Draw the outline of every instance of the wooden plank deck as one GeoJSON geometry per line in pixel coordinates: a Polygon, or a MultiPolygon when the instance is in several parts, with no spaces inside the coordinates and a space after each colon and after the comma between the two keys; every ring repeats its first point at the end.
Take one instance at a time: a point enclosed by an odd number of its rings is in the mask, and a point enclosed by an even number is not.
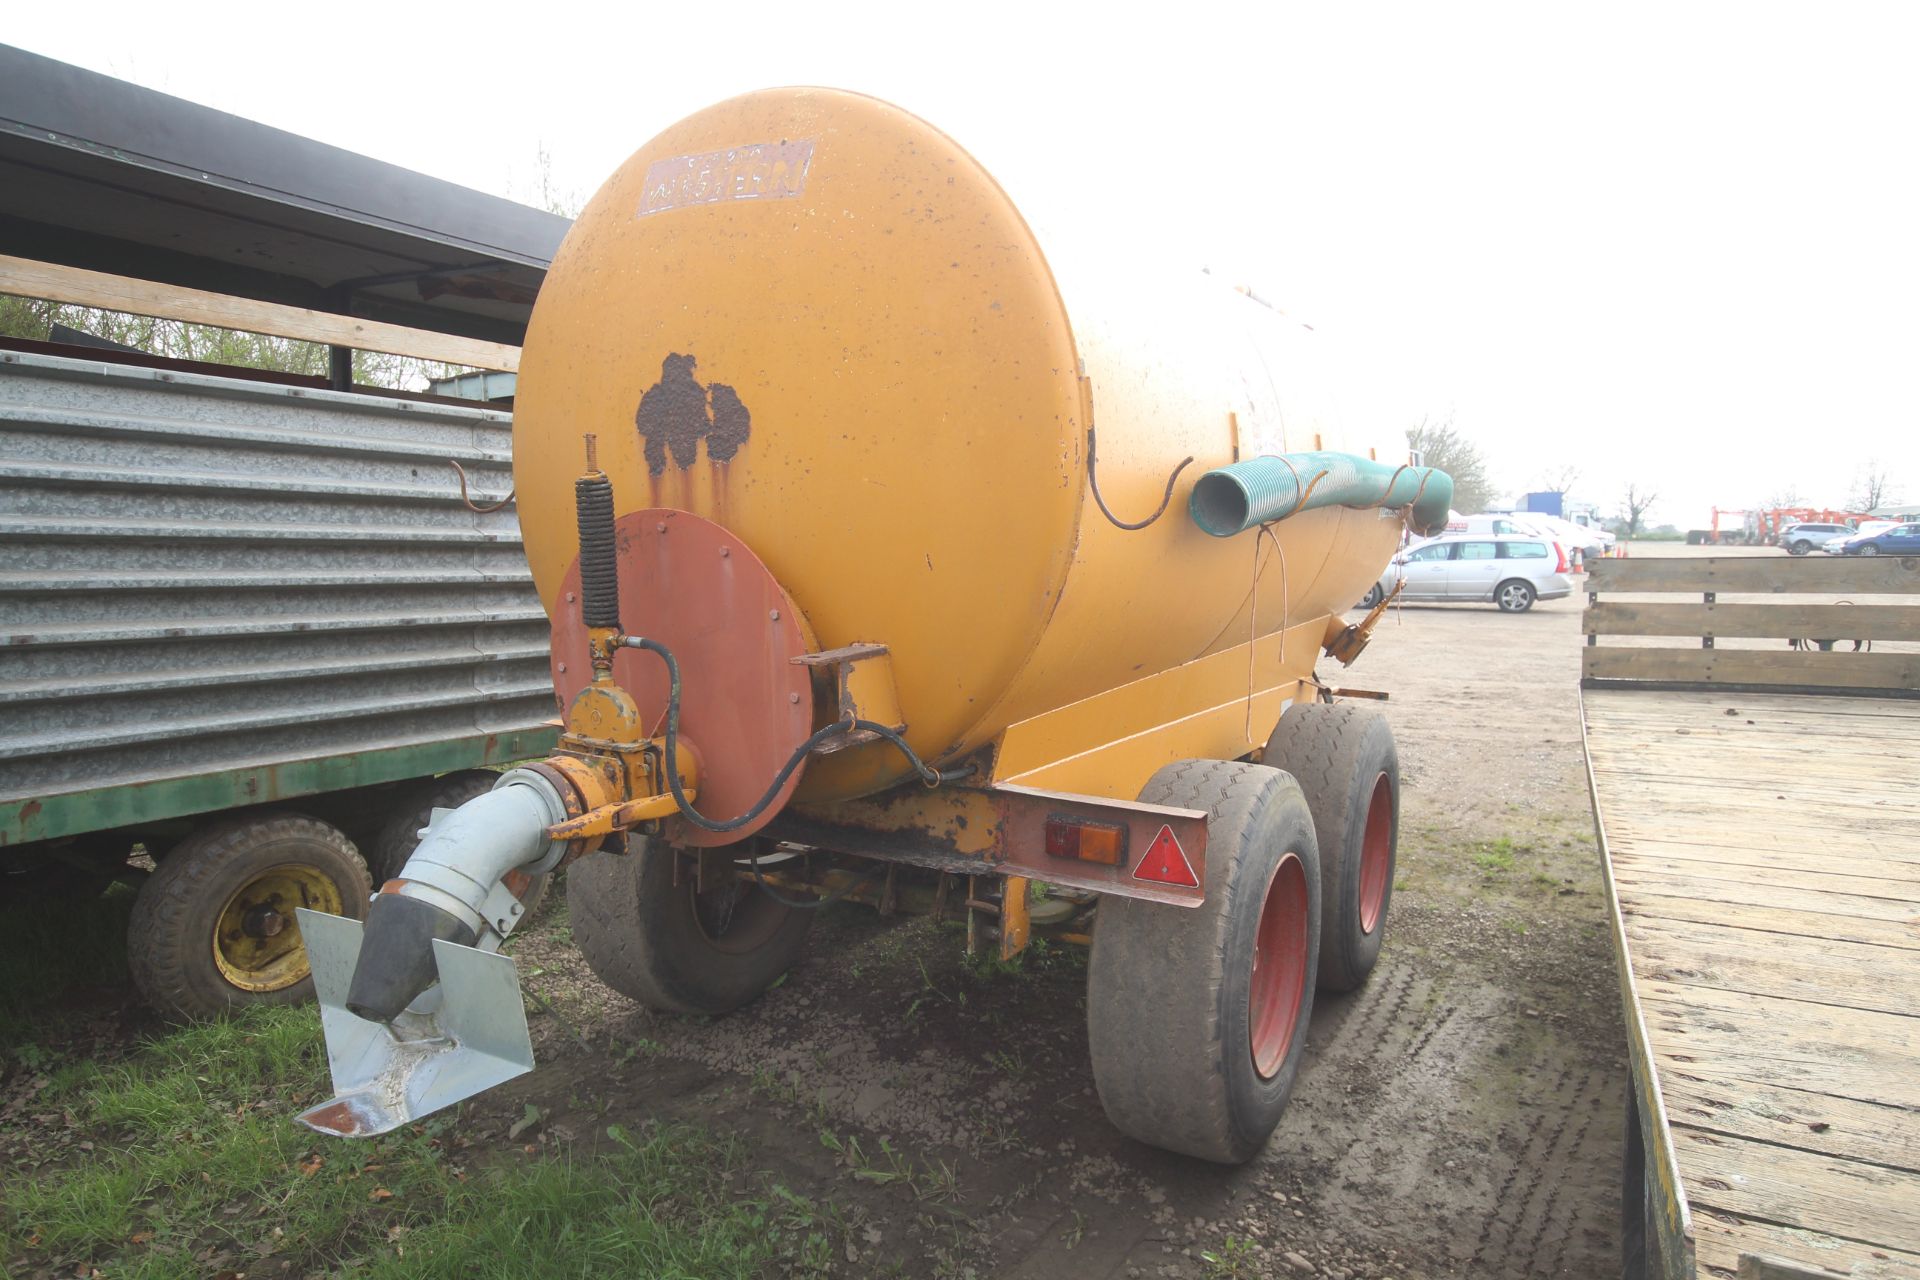
{"type": "Polygon", "coordinates": [[[1587,746],[1629,990],[1629,1022],[1645,1026],[1644,1069],[1653,1077],[1687,1207],[1698,1275],[1733,1278],[1744,1254],[1766,1257],[1823,1275],[1920,1280],[1920,701],[1779,694],[1588,688],[1583,695],[1587,746]]]}

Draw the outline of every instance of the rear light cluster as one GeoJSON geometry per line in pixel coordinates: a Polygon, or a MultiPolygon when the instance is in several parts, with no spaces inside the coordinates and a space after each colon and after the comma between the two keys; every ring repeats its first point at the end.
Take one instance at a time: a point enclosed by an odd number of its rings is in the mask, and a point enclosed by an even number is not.
{"type": "MultiPolygon", "coordinates": [[[[1050,814],[1044,823],[1044,847],[1048,857],[1118,867],[1128,866],[1129,827],[1065,814],[1050,814]]],[[[1162,825],[1130,872],[1133,879],[1187,888],[1200,888],[1200,879],[1190,858],[1169,824],[1162,825]]]]}
{"type": "Polygon", "coordinates": [[[1067,815],[1048,815],[1044,828],[1045,853],[1050,857],[1117,866],[1124,864],[1127,852],[1128,830],[1124,825],[1101,822],[1067,815]]]}

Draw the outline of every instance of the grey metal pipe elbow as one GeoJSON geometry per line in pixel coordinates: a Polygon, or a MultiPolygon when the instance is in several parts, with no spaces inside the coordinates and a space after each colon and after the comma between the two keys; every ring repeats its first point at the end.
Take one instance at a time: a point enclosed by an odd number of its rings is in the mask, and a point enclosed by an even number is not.
{"type": "Polygon", "coordinates": [[[567,843],[549,838],[546,828],[567,818],[565,803],[545,777],[520,769],[504,775],[495,789],[453,810],[436,812],[420,843],[395,881],[396,887],[374,895],[345,1006],[358,1017],[389,1024],[437,980],[433,943],[437,939],[475,946],[491,933],[504,937],[514,924],[510,915],[489,913],[510,895],[500,883],[506,872],[522,867],[535,874],[559,864],[567,843]]]}
{"type": "Polygon", "coordinates": [[[566,842],[547,838],[546,828],[567,818],[566,806],[549,781],[528,770],[516,770],[504,775],[494,789],[451,811],[437,812],[420,842],[397,878],[404,883],[398,893],[425,901],[456,917],[477,933],[488,927],[484,904],[505,873],[525,865],[531,873],[550,868],[564,855],[566,842]]]}

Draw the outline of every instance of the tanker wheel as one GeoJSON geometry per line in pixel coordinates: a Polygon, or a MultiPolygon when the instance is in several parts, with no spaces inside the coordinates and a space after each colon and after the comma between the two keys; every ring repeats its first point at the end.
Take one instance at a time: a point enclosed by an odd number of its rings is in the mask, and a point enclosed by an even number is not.
{"type": "Polygon", "coordinates": [[[1204,810],[1209,814],[1205,903],[1191,909],[1111,895],[1100,902],[1089,965],[1088,1014],[1090,1052],[1096,1086],[1107,1115],[1116,1128],[1145,1143],[1220,1163],[1242,1163],[1259,1152],[1282,1116],[1303,1058],[1318,962],[1320,907],[1319,859],[1311,812],[1296,780],[1274,768],[1238,762],[1188,760],[1163,767],[1139,797],[1146,803],[1204,810]]]}
{"type": "Polygon", "coordinates": [[[1326,704],[1297,703],[1286,710],[1267,741],[1263,762],[1293,775],[1300,784],[1312,813],[1320,853],[1323,891],[1318,980],[1322,990],[1349,992],[1364,984],[1375,965],[1381,947],[1395,869],[1400,784],[1396,749],[1388,720],[1373,709],[1348,703],[1326,704]]]}
{"type": "MultiPolygon", "coordinates": [[[[489,770],[475,769],[456,772],[428,780],[411,789],[376,835],[367,861],[376,887],[398,876],[415,850],[435,808],[454,809],[492,790],[502,775],[489,770]]],[[[545,898],[552,878],[549,874],[519,877],[525,884],[511,884],[524,907],[523,927],[545,898]]]]}
{"type": "Polygon", "coordinates": [[[184,1018],[209,1017],[243,1004],[296,1004],[312,995],[311,975],[295,911],[301,907],[364,920],[372,885],[354,844],[332,826],[306,816],[266,812],[199,829],[174,846],[143,885],[133,906],[128,935],[129,963],[136,986],[156,1010],[184,1018]]]}
{"type": "Polygon", "coordinates": [[[591,968],[609,987],[656,1011],[719,1016],[750,1002],[779,980],[797,961],[813,918],[812,910],[789,907],[748,883],[733,881],[704,893],[697,892],[690,876],[674,884],[675,852],[668,846],[633,837],[628,854],[600,852],[569,864],[566,897],[574,941],[591,968]]]}

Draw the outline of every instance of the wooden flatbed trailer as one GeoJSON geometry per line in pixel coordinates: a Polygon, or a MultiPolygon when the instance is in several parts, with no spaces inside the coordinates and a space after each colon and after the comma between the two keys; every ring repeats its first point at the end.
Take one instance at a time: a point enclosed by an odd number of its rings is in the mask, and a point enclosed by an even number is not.
{"type": "Polygon", "coordinates": [[[1590,577],[1582,699],[1588,773],[1609,901],[1632,1065],[1622,1209],[1625,1277],[1920,1277],[1920,717],[1920,561],[1694,557],[1601,562],[1590,577]]]}

